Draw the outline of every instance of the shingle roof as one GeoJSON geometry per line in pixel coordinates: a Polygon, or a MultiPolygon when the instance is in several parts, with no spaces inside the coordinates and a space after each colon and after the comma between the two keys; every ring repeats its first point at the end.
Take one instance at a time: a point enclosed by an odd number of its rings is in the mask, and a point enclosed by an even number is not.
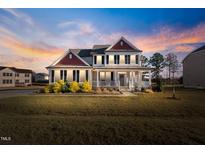
{"type": "Polygon", "coordinates": [[[32,70],[26,69],[21,69],[13,67],[11,67],[9,68],[18,73],[32,73],[32,70]]]}
{"type": "Polygon", "coordinates": [[[70,49],[70,51],[75,53],[79,56],[86,62],[90,65],[94,64],[93,63],[93,60],[92,55],[95,54],[104,54],[106,49],[107,49],[108,46],[104,47],[106,46],[102,46],[105,48],[88,49],[70,49]]]}
{"type": "Polygon", "coordinates": [[[97,49],[106,48],[110,47],[112,45],[95,45],[94,44],[93,49],[97,49]]]}
{"type": "Polygon", "coordinates": [[[205,49],[205,45],[203,46],[198,48],[191,52],[194,53],[205,49]]]}
{"type": "Polygon", "coordinates": [[[0,70],[4,69],[5,68],[7,67],[1,66],[0,65],[0,70]]]}
{"type": "Polygon", "coordinates": [[[0,66],[0,70],[2,70],[6,68],[10,68],[12,70],[17,73],[32,73],[32,70],[26,69],[21,69],[13,67],[0,66]]]}
{"type": "Polygon", "coordinates": [[[183,62],[192,54],[200,51],[205,50],[205,45],[202,46],[194,50],[186,56],[183,60],[183,62]]]}

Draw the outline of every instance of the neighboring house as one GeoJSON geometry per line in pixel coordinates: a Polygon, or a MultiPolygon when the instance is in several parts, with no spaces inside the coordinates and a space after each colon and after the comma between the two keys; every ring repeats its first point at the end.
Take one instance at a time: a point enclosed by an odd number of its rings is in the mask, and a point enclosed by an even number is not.
{"type": "Polygon", "coordinates": [[[32,77],[32,71],[27,69],[21,69],[13,67],[8,67],[0,66],[0,87],[7,87],[24,86],[31,85],[32,77]]]}
{"type": "Polygon", "coordinates": [[[200,88],[205,88],[205,46],[203,46],[193,51],[188,55],[187,55],[183,61],[183,83],[185,87],[200,88]]]}
{"type": "Polygon", "coordinates": [[[48,78],[48,74],[44,73],[36,73],[35,76],[35,82],[48,81],[49,77],[48,78]]]}
{"type": "Polygon", "coordinates": [[[47,67],[49,74],[49,82],[50,84],[54,83],[58,80],[62,80],[70,82],[75,81],[80,82],[89,81],[93,88],[100,87],[115,87],[120,89],[124,89],[133,90],[137,88],[147,87],[151,87],[151,68],[141,66],[141,55],[142,51],[137,48],[122,36],[117,42],[112,45],[94,45],[92,49],[70,49],[61,57],[54,62],[54,63],[47,67]],[[147,78],[147,74],[149,74],[149,78],[147,78]]]}

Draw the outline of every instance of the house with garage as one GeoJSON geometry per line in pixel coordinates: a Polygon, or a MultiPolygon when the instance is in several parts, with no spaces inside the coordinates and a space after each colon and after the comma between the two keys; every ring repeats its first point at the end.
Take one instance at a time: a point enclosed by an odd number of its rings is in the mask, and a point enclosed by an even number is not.
{"type": "Polygon", "coordinates": [[[63,80],[69,82],[76,81],[80,83],[87,80],[91,84],[93,88],[102,87],[110,87],[129,90],[140,89],[143,87],[146,88],[151,86],[151,68],[142,66],[141,55],[142,51],[133,45],[133,44],[123,37],[121,38],[111,45],[95,45],[90,49],[70,49],[63,55],[47,67],[49,74],[49,83],[52,84],[59,80],[63,80]]]}
{"type": "Polygon", "coordinates": [[[183,61],[183,81],[184,87],[197,88],[205,88],[205,53],[205,46],[203,46],[193,51],[186,56],[183,61]]]}
{"type": "Polygon", "coordinates": [[[23,86],[27,86],[32,84],[32,70],[26,69],[21,69],[13,67],[0,66],[0,87],[12,87],[23,86]]]}

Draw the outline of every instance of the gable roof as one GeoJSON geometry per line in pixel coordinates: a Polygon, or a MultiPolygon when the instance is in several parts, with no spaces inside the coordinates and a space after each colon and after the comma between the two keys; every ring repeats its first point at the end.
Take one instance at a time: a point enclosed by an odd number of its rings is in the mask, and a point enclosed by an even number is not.
{"type": "Polygon", "coordinates": [[[32,70],[26,69],[21,69],[13,67],[0,66],[0,70],[2,70],[6,68],[8,68],[12,70],[17,73],[32,73],[32,70]]]}
{"type": "Polygon", "coordinates": [[[130,42],[122,36],[119,40],[118,40],[112,45],[108,48],[107,47],[106,52],[109,51],[119,51],[117,52],[122,51],[132,51],[137,52],[135,51],[139,52],[143,52],[137,48],[130,42]]]}
{"type": "Polygon", "coordinates": [[[200,51],[204,50],[205,53],[205,45],[202,46],[196,49],[191,52],[184,58],[182,62],[184,62],[188,57],[194,53],[200,52],[200,51]]]}
{"type": "Polygon", "coordinates": [[[0,70],[2,70],[6,68],[7,67],[1,66],[0,65],[0,70]]]}
{"type": "Polygon", "coordinates": [[[66,52],[59,58],[56,61],[46,68],[58,66],[66,67],[67,66],[80,66],[85,67],[83,66],[89,67],[87,66],[92,66],[93,62],[93,55],[96,54],[105,54],[105,53],[110,51],[123,52],[125,51],[130,52],[143,52],[137,48],[131,43],[123,37],[121,37],[117,42],[112,45],[94,45],[92,49],[70,49],[66,52]],[[70,60],[68,54],[71,53],[74,55],[74,59],[72,60],[70,60]],[[121,43],[122,42],[124,43],[121,43]]]}
{"type": "MultiPolygon", "coordinates": [[[[53,63],[49,66],[47,67],[58,66],[91,66],[86,62],[78,55],[73,51],[72,50],[71,48],[69,51],[65,52],[65,54],[59,58],[53,63]],[[73,55],[72,56],[70,59],[69,54],[73,55]]],[[[76,52],[78,52],[78,49],[76,49],[76,52]]]]}

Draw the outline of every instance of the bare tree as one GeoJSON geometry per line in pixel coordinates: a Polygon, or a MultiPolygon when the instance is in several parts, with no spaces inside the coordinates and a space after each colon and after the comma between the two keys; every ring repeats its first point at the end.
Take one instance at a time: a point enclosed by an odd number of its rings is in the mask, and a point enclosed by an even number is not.
{"type": "Polygon", "coordinates": [[[175,77],[175,73],[179,70],[180,66],[180,64],[177,58],[177,54],[176,56],[174,53],[170,53],[166,55],[165,61],[165,65],[168,69],[169,73],[169,81],[171,78],[171,72],[172,74],[172,79],[173,89],[173,93],[172,97],[175,98],[176,98],[175,83],[174,84],[175,77]]]}

